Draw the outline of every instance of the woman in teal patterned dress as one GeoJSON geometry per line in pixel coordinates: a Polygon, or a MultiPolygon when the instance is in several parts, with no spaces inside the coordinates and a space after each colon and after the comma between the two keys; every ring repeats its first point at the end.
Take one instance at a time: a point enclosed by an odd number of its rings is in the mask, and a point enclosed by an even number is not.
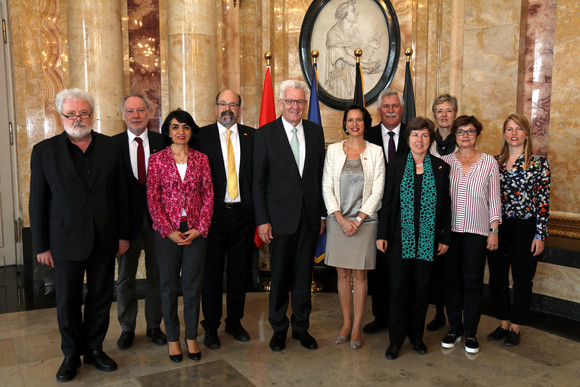
{"type": "Polygon", "coordinates": [[[423,341],[423,336],[431,282],[436,256],[444,254],[448,249],[451,236],[451,218],[449,188],[449,165],[438,158],[431,156],[428,151],[434,139],[434,125],[432,121],[418,116],[408,123],[405,135],[411,151],[404,157],[399,157],[388,169],[385,190],[377,235],[377,249],[387,253],[390,293],[389,327],[390,344],[386,353],[386,358],[392,360],[397,358],[405,337],[409,337],[414,350],[419,354],[427,354],[427,349],[423,341]]]}

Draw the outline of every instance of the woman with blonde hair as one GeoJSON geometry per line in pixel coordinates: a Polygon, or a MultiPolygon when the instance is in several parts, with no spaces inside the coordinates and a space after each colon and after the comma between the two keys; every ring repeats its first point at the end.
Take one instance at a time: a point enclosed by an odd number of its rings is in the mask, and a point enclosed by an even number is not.
{"type": "Polygon", "coordinates": [[[520,114],[512,114],[505,121],[503,127],[503,145],[501,154],[497,156],[500,172],[500,185],[502,205],[502,223],[499,228],[499,249],[487,255],[490,274],[489,284],[496,310],[496,315],[502,324],[488,336],[488,340],[493,341],[504,339],[505,345],[510,346],[518,345],[520,341],[520,325],[524,324],[531,302],[533,279],[536,269],[538,256],[544,249],[547,232],[547,223],[549,215],[550,169],[547,159],[542,156],[534,154],[532,136],[528,119],[520,114]],[[510,305],[509,286],[509,272],[511,266],[514,293],[513,306],[510,305]]]}

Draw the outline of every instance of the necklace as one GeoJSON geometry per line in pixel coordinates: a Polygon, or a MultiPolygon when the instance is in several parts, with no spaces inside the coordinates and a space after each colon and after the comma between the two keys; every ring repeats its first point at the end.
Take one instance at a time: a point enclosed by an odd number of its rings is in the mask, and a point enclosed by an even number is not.
{"type": "Polygon", "coordinates": [[[175,153],[172,150],[172,153],[174,160],[177,164],[186,164],[188,155],[186,152],[184,155],[179,155],[175,153]]]}
{"type": "MultiPolygon", "coordinates": [[[[345,141],[345,150],[347,155],[347,157],[350,150],[350,146],[349,141],[345,141]]],[[[360,149],[359,154],[363,152],[366,148],[366,142],[367,141],[363,142],[363,146],[361,150],[360,149]]]]}
{"type": "Polygon", "coordinates": [[[423,167],[424,164],[423,163],[421,164],[416,164],[416,167],[423,167]]]}

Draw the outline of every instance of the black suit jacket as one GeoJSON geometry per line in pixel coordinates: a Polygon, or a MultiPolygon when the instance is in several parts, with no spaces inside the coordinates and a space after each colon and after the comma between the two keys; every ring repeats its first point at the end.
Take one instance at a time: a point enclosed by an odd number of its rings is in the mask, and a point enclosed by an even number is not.
{"type": "Polygon", "coordinates": [[[34,249],[37,254],[49,250],[54,260],[73,261],[82,261],[88,259],[93,249],[95,233],[95,227],[105,249],[114,257],[119,247],[119,239],[129,240],[129,204],[127,183],[124,172],[124,163],[118,147],[112,138],[93,132],[93,161],[90,180],[86,187],[76,170],[67,145],[67,133],[63,133],[34,145],[31,157],[31,173],[29,207],[31,227],[34,249]]]}
{"type": "MultiPolygon", "coordinates": [[[[129,217],[131,232],[131,241],[135,240],[141,232],[143,219],[145,212],[150,225],[153,225],[147,207],[146,186],[141,184],[138,179],[134,176],[131,163],[127,130],[114,136],[113,138],[120,148],[123,155],[125,169],[125,176],[128,182],[130,202],[130,213],[129,217]]],[[[148,137],[150,154],[153,154],[169,145],[168,139],[162,134],[148,130],[148,137]]]]}
{"type": "MultiPolygon", "coordinates": [[[[384,146],[382,133],[381,128],[380,122],[378,125],[374,126],[368,130],[365,134],[365,139],[371,143],[375,144],[379,146],[383,149],[383,153],[385,162],[385,166],[388,173],[388,167],[387,156],[384,151],[384,146]]],[[[396,158],[407,154],[409,150],[409,147],[405,139],[405,135],[406,125],[401,122],[401,126],[398,141],[397,147],[396,158]]]]}
{"type": "MultiPolygon", "coordinates": [[[[253,160],[254,135],[255,129],[241,124],[237,124],[240,144],[240,161],[238,181],[238,185],[242,206],[247,223],[252,227],[255,225],[254,220],[254,208],[252,190],[253,160]]],[[[227,173],[224,162],[217,123],[200,128],[199,143],[199,150],[207,155],[209,160],[212,177],[214,193],[214,202],[221,205],[224,201],[225,196],[227,189],[227,173]]],[[[214,210],[213,216],[219,215],[221,212],[214,210]]]]}
{"type": "MultiPolygon", "coordinates": [[[[406,157],[397,157],[390,167],[386,179],[390,182],[386,187],[383,198],[382,211],[379,218],[379,224],[377,234],[377,239],[384,239],[390,242],[392,241],[399,226],[400,216],[400,188],[406,164],[406,157]]],[[[440,159],[427,153],[426,157],[429,157],[431,162],[435,181],[437,195],[435,229],[435,249],[439,242],[449,246],[451,239],[451,204],[449,190],[449,177],[450,169],[449,165],[440,159]]]]}
{"type": "Polygon", "coordinates": [[[254,174],[253,189],[256,220],[257,225],[271,223],[273,233],[288,235],[297,232],[303,204],[306,211],[307,220],[314,230],[319,230],[321,216],[326,216],[322,196],[321,184],[325,153],[325,146],[323,129],[320,125],[306,120],[302,120],[304,129],[306,154],[303,173],[301,177],[280,117],[276,120],[263,126],[255,132],[254,153],[254,174]]]}

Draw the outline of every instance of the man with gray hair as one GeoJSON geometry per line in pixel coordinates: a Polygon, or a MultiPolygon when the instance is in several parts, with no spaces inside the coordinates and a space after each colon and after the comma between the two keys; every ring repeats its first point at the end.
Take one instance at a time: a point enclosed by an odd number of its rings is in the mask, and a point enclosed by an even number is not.
{"type": "Polygon", "coordinates": [[[65,132],[45,140],[35,145],[32,152],[29,209],[33,243],[38,262],[55,268],[57,318],[61,337],[61,348],[65,357],[56,375],[58,381],[69,381],[74,378],[81,363],[79,355],[84,355],[84,362],[104,371],[114,371],[118,365],[103,352],[103,342],[109,326],[109,314],[113,296],[115,257],[124,254],[129,246],[129,201],[121,154],[118,147],[110,137],[92,131],[94,106],[92,97],[80,89],[65,89],[56,96],[56,104],[65,132]],[[86,297],[83,317],[83,285],[86,274],[86,297]]]}
{"type": "Polygon", "coordinates": [[[310,291],[315,250],[318,236],[323,230],[325,221],[320,218],[326,215],[322,197],[321,185],[325,151],[324,133],[320,125],[301,119],[307,102],[306,98],[307,86],[303,81],[289,80],[281,82],[278,105],[282,113],[280,118],[261,127],[255,134],[253,191],[256,222],[259,236],[269,247],[271,255],[271,287],[269,301],[269,320],[274,332],[269,344],[273,352],[285,349],[289,321],[286,315],[289,302],[288,292],[292,293],[291,301],[292,311],[291,321],[293,338],[299,340],[302,346],[309,349],[317,349],[317,342],[308,332],[311,307],[310,291]]]}
{"type": "MultiPolygon", "coordinates": [[[[405,155],[410,151],[404,135],[406,126],[401,123],[404,107],[404,98],[398,91],[388,88],[380,93],[377,104],[378,113],[382,123],[371,128],[365,135],[366,140],[383,148],[384,152],[386,169],[388,170],[389,164],[401,155],[405,155]]],[[[376,268],[368,273],[368,280],[369,292],[372,296],[372,312],[375,319],[363,327],[363,333],[372,334],[388,326],[389,318],[389,309],[388,272],[386,255],[380,251],[377,251],[376,268]]],[[[389,180],[384,183],[389,184],[389,180]]]]}
{"type": "Polygon", "coordinates": [[[148,161],[150,155],[165,148],[168,144],[165,136],[147,129],[149,118],[149,103],[144,96],[137,94],[132,94],[125,96],[121,104],[122,112],[122,118],[127,126],[127,130],[113,137],[119,145],[125,161],[125,177],[128,183],[131,206],[130,205],[131,245],[127,253],[118,257],[117,298],[118,319],[123,330],[117,342],[118,348],[125,350],[132,346],[135,335],[136,321],[138,309],[138,301],[136,285],[136,277],[141,250],[144,250],[146,275],[145,290],[145,308],[146,334],[156,345],[163,345],[167,343],[166,335],[161,331],[160,326],[162,319],[159,270],[153,244],[152,220],[147,209],[146,192],[146,181],[148,161]]]}

